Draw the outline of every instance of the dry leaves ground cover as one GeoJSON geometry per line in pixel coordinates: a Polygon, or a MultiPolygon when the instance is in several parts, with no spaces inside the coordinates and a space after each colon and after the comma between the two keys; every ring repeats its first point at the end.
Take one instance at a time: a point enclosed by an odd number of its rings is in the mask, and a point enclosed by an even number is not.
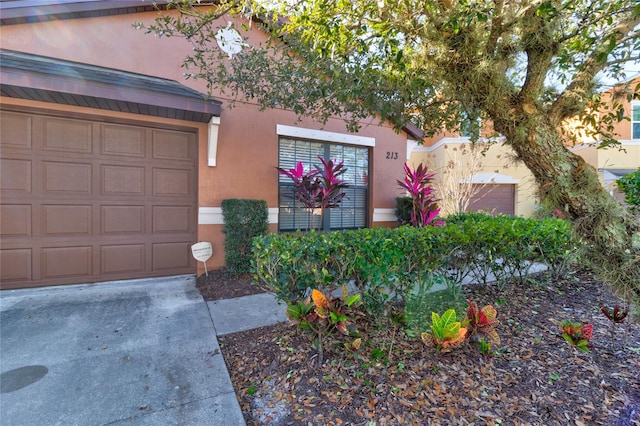
{"type": "MultiPolygon", "coordinates": [[[[289,323],[218,337],[247,424],[304,425],[640,425],[640,324],[632,322],[624,343],[621,327],[612,338],[610,321],[599,312],[599,306],[622,303],[588,273],[576,272],[567,279],[551,282],[542,276],[534,277],[525,284],[511,283],[501,290],[495,285],[464,286],[464,296],[482,305],[491,304],[497,308],[501,343],[493,348],[493,356],[483,355],[474,344],[468,343],[447,353],[440,353],[381,318],[362,318],[358,326],[364,340],[358,353],[349,353],[337,345],[325,353],[323,366],[317,366],[317,355],[308,337],[289,323]],[[584,353],[568,345],[561,337],[556,322],[564,319],[594,323],[591,353],[584,353]]],[[[219,273],[218,279],[199,280],[199,287],[205,298],[214,299],[259,289],[251,284],[248,275],[238,279],[219,273]]]]}

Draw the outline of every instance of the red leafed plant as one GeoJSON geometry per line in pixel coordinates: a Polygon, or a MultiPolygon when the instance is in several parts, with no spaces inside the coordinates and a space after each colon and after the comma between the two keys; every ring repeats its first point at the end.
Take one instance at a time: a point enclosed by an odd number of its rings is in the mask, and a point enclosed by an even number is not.
{"type": "MultiPolygon", "coordinates": [[[[618,305],[615,305],[613,309],[609,309],[608,307],[604,306],[600,308],[601,312],[610,320],[612,324],[611,333],[611,338],[614,339],[617,324],[623,324],[625,321],[629,313],[629,307],[622,308],[618,305]]],[[[628,330],[628,327],[627,327],[624,334],[623,341],[623,345],[625,344],[628,330]]]]}
{"type": "Polygon", "coordinates": [[[412,200],[412,209],[410,217],[411,225],[418,227],[430,225],[440,226],[445,223],[436,220],[440,210],[433,195],[434,190],[430,185],[435,174],[431,173],[427,173],[427,167],[420,163],[416,169],[411,169],[406,162],[404,166],[405,174],[405,179],[397,181],[401,188],[407,191],[412,200]]]}
{"type": "MultiPolygon", "coordinates": [[[[319,208],[323,216],[325,209],[338,207],[346,196],[344,190],[349,185],[339,177],[347,171],[342,162],[335,162],[332,160],[325,161],[322,157],[318,157],[323,167],[316,165],[314,170],[310,170],[305,172],[303,162],[298,162],[295,168],[291,169],[278,168],[279,173],[288,177],[292,180],[294,187],[294,198],[302,203],[303,206],[311,211],[319,208]]],[[[315,227],[311,222],[311,229],[315,227]]]]}
{"type": "Polygon", "coordinates": [[[496,309],[492,305],[487,305],[479,309],[478,305],[470,300],[467,300],[468,306],[466,320],[472,338],[476,338],[481,341],[483,340],[487,340],[492,343],[499,344],[501,341],[496,329],[498,322],[496,319],[497,315],[496,309]]]}
{"type": "Polygon", "coordinates": [[[581,324],[583,323],[576,323],[566,320],[559,324],[560,329],[562,332],[562,336],[570,345],[588,353],[589,349],[593,347],[589,342],[592,338],[593,334],[593,325],[589,323],[581,324]]]}

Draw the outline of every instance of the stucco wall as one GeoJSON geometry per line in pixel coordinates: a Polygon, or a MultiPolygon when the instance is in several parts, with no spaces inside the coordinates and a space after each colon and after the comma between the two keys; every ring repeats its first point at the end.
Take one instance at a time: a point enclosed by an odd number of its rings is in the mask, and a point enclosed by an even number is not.
{"type": "Polygon", "coordinates": [[[597,150],[597,168],[602,169],[637,169],[640,165],[640,141],[636,142],[625,142],[619,147],[603,149],[597,150]]]}
{"type": "MultiPolygon", "coordinates": [[[[207,263],[210,269],[224,265],[223,240],[219,214],[211,214],[211,209],[218,209],[225,198],[253,198],[266,200],[271,213],[277,212],[278,200],[277,176],[278,146],[277,124],[342,133],[348,133],[342,119],[334,118],[324,125],[309,119],[298,120],[292,112],[280,110],[261,111],[253,102],[238,102],[235,108],[228,108],[229,100],[223,93],[213,92],[213,96],[223,101],[215,168],[207,165],[207,127],[196,123],[180,123],[185,126],[198,127],[199,137],[198,203],[200,211],[199,215],[198,240],[214,242],[214,257],[207,263]]],[[[201,81],[183,78],[182,60],[193,49],[187,40],[175,38],[159,38],[132,27],[136,21],[151,23],[158,13],[151,12],[135,14],[1,26],[2,48],[112,68],[175,80],[196,90],[207,93],[206,84],[201,81]]],[[[377,119],[364,123],[359,135],[375,138],[375,146],[370,153],[370,166],[371,170],[369,222],[373,225],[388,223],[389,210],[395,208],[395,197],[401,194],[395,180],[402,178],[406,147],[407,134],[396,134],[389,125],[378,126],[377,119]]],[[[255,28],[247,34],[250,43],[254,44],[265,40],[266,36],[255,28]]],[[[75,111],[83,109],[47,104],[39,107],[75,111]]],[[[160,119],[123,114],[120,118],[155,121],[160,119]]],[[[119,114],[93,110],[83,112],[107,116],[119,114]]],[[[220,26],[226,26],[226,21],[222,20],[220,26]]]]}
{"type": "MultiPolygon", "coordinates": [[[[514,162],[512,149],[497,143],[491,145],[484,155],[479,157],[479,166],[476,174],[483,174],[482,177],[494,177],[496,182],[516,182],[515,209],[515,214],[528,217],[533,215],[536,201],[534,177],[524,164],[514,162]]],[[[420,163],[428,165],[430,171],[436,173],[435,180],[440,179],[448,163],[452,161],[466,170],[470,170],[470,153],[462,154],[463,146],[469,142],[466,138],[446,138],[435,142],[431,141],[431,146],[418,146],[413,149],[410,156],[410,163],[415,166],[420,163]]],[[[464,173],[464,177],[468,177],[468,173],[464,173]]],[[[449,213],[445,211],[443,215],[449,213]]]]}
{"type": "MultiPolygon", "coordinates": [[[[628,120],[623,120],[619,122],[614,124],[614,134],[617,139],[627,141],[632,139],[631,130],[631,122],[628,120]]],[[[604,102],[608,102],[610,98],[610,94],[614,91],[624,88],[624,83],[620,85],[615,87],[609,91],[604,93],[603,100],[604,102]]],[[[640,83],[640,77],[637,77],[628,83],[631,90],[635,89],[640,83]]],[[[624,103],[625,116],[629,117],[631,113],[631,103],[625,101],[624,103]]],[[[619,102],[622,97],[618,97],[619,102]]],[[[636,103],[639,101],[633,101],[636,103]]]]}

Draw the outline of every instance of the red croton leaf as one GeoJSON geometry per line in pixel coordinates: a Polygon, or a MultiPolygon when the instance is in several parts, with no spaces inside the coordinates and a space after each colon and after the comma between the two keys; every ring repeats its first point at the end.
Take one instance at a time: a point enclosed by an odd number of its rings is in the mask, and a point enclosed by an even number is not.
{"type": "Polygon", "coordinates": [[[338,322],[336,325],[336,329],[341,333],[345,335],[348,335],[349,333],[345,323],[343,322],[338,322]]]}
{"type": "Polygon", "coordinates": [[[589,323],[588,323],[582,326],[581,334],[583,339],[587,340],[591,340],[593,335],[593,325],[589,323]]]}

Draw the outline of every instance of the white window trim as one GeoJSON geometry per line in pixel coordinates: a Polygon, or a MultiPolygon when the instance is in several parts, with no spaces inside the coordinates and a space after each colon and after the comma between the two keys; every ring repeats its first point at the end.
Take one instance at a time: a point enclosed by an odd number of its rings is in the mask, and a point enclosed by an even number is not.
{"type": "Polygon", "coordinates": [[[325,142],[354,145],[371,147],[375,147],[375,138],[341,133],[318,130],[284,125],[278,124],[276,131],[278,136],[290,137],[304,139],[316,140],[325,142]]]}

